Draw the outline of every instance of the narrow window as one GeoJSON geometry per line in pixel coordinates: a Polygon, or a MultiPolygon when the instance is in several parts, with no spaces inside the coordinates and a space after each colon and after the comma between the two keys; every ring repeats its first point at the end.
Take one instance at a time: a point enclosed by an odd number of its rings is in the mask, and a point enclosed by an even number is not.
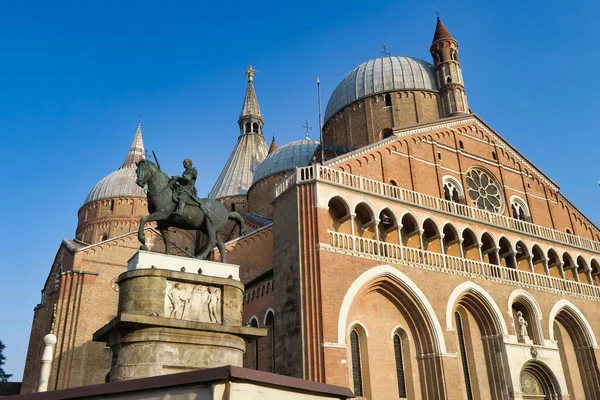
{"type": "Polygon", "coordinates": [[[492,152],[492,156],[493,160],[496,160],[497,162],[497,156],[495,152],[492,152]]]}
{"type": "Polygon", "coordinates": [[[258,133],[258,123],[253,123],[253,133],[258,133]]]}
{"type": "Polygon", "coordinates": [[[568,234],[572,234],[571,230],[568,228],[566,230],[567,235],[568,234]]]}
{"type": "Polygon", "coordinates": [[[447,78],[447,83],[452,83],[452,79],[449,75],[447,78]]]}
{"type": "Polygon", "coordinates": [[[362,379],[361,363],[361,359],[359,341],[359,337],[358,333],[353,329],[350,335],[351,346],[352,366],[353,383],[354,387],[354,392],[355,396],[363,396],[362,379]]]}
{"type": "Polygon", "coordinates": [[[268,330],[268,336],[270,336],[270,344],[269,342],[270,348],[270,370],[267,372],[275,372],[275,341],[274,318],[274,314],[271,312],[269,312],[266,319],[266,326],[268,330]]]}
{"type": "Polygon", "coordinates": [[[406,388],[405,381],[403,360],[401,340],[400,336],[396,333],[394,336],[394,344],[396,367],[399,396],[401,398],[407,398],[406,392],[406,388]]]}
{"type": "MultiPolygon", "coordinates": [[[[259,339],[256,339],[254,343],[254,347],[255,363],[254,368],[255,366],[255,370],[259,370],[259,342],[258,344],[259,339]]],[[[251,322],[251,327],[259,328],[258,323],[258,322],[254,317],[251,322]]]]}
{"type": "Polygon", "coordinates": [[[236,207],[235,203],[231,203],[231,211],[236,211],[236,207]]]}
{"type": "Polygon", "coordinates": [[[437,153],[438,159],[439,160],[441,160],[442,159],[441,152],[439,152],[437,153]]]}
{"type": "Polygon", "coordinates": [[[392,104],[391,96],[388,92],[386,95],[385,93],[385,105],[386,107],[390,107],[392,104]]]}
{"type": "Polygon", "coordinates": [[[527,188],[531,188],[531,187],[530,183],[527,183],[527,188]]]}
{"type": "Polygon", "coordinates": [[[111,200],[110,203],[110,209],[111,215],[114,210],[114,200],[111,200]]]}
{"type": "Polygon", "coordinates": [[[460,149],[463,149],[464,151],[464,145],[462,141],[459,141],[459,145],[460,149]]]}
{"type": "Polygon", "coordinates": [[[466,388],[467,394],[467,399],[472,400],[473,396],[472,391],[468,365],[466,354],[465,342],[464,340],[462,323],[460,315],[458,312],[455,312],[456,330],[458,335],[461,358],[463,368],[464,376],[464,380],[466,388]]]}
{"type": "Polygon", "coordinates": [[[245,131],[246,133],[250,133],[251,131],[251,125],[249,122],[245,124],[245,131]]]}

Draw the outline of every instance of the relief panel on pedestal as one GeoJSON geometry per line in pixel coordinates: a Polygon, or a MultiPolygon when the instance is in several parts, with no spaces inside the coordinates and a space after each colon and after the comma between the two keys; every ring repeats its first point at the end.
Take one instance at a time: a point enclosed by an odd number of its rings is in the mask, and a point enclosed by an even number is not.
{"type": "Polygon", "coordinates": [[[167,281],[164,304],[164,316],[168,318],[172,318],[193,321],[216,323],[221,323],[221,306],[222,290],[218,287],[186,283],[174,281],[167,281]]]}

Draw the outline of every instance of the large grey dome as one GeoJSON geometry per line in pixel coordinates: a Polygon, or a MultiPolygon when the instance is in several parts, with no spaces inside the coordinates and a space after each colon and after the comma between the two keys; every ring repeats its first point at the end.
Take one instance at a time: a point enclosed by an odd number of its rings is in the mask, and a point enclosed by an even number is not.
{"type": "Polygon", "coordinates": [[[146,197],[144,189],[139,187],[136,183],[136,170],[135,165],[131,166],[125,166],[113,172],[102,179],[97,183],[88,195],[84,203],[86,203],[106,198],[133,197],[146,197]]]}
{"type": "Polygon", "coordinates": [[[326,108],[325,117],[325,123],[336,113],[348,105],[364,97],[379,93],[400,90],[438,90],[433,67],[430,63],[416,58],[397,56],[390,56],[370,60],[360,65],[350,72],[338,85],[332,94],[326,108]]]}
{"type": "Polygon", "coordinates": [[[293,169],[300,166],[305,166],[309,164],[315,151],[319,145],[319,142],[308,138],[292,142],[282,146],[272,153],[268,155],[255,171],[253,180],[253,184],[257,182],[261,179],[273,174],[293,169]]]}

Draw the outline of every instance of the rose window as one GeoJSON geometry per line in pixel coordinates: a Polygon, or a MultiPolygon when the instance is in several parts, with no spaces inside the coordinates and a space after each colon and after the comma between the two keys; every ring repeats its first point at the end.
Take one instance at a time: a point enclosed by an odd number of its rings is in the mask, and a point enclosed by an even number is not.
{"type": "Polygon", "coordinates": [[[498,184],[494,178],[486,171],[478,169],[471,169],[467,174],[467,179],[466,179],[469,197],[476,206],[480,209],[496,213],[500,212],[502,208],[502,201],[501,192],[498,184]]]}

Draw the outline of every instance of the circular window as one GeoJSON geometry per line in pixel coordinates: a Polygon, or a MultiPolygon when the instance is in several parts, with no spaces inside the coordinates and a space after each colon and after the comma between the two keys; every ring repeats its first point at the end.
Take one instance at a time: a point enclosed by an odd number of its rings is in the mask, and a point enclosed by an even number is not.
{"type": "Polygon", "coordinates": [[[491,174],[484,170],[478,169],[472,169],[467,172],[467,181],[468,193],[470,198],[477,208],[496,213],[501,212],[503,203],[499,184],[496,181],[491,174]]]}

